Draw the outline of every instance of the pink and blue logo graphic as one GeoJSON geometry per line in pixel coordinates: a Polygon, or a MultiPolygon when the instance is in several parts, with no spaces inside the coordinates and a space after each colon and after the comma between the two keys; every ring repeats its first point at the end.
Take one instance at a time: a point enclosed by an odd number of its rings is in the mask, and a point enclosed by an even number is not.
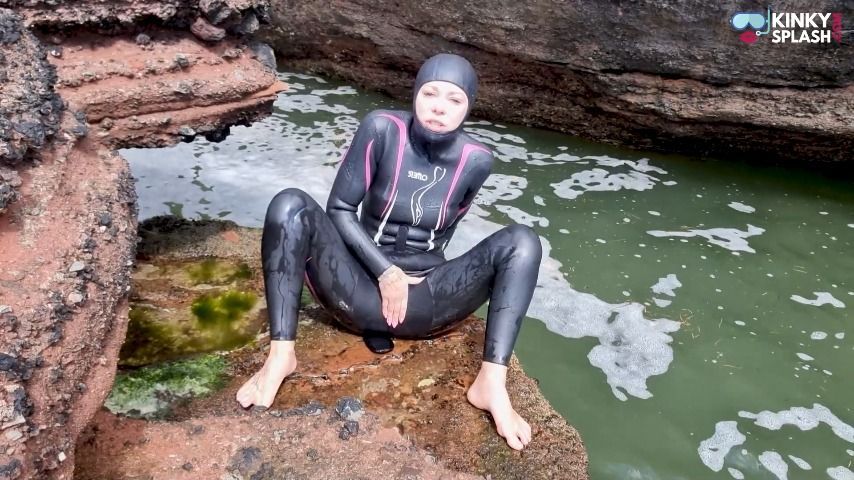
{"type": "Polygon", "coordinates": [[[767,10],[767,16],[761,12],[739,12],[733,15],[730,20],[731,26],[737,31],[747,30],[740,34],[739,39],[746,43],[751,44],[757,41],[759,36],[768,34],[770,30],[771,18],[771,10],[769,6],[767,10]]]}
{"type": "Polygon", "coordinates": [[[765,12],[759,11],[750,11],[738,12],[732,15],[729,21],[730,25],[735,31],[740,32],[739,39],[744,43],[753,44],[762,36],[768,35],[771,39],[771,43],[842,43],[842,14],[837,12],[773,12],[769,5],[765,12]]]}

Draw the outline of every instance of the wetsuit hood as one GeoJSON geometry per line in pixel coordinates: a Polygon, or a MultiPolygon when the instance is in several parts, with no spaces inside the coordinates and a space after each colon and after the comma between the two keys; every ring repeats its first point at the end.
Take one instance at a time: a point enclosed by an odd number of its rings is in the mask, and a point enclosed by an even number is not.
{"type": "Polygon", "coordinates": [[[434,56],[425,61],[419,70],[414,84],[412,104],[412,124],[410,130],[412,136],[411,141],[420,148],[427,152],[431,151],[435,148],[450,144],[462,130],[462,126],[475,101],[477,90],[477,75],[471,64],[464,58],[458,55],[442,53],[434,56]],[[468,100],[468,110],[463,120],[455,130],[443,133],[432,132],[421,124],[417,117],[415,103],[420,88],[426,83],[433,81],[446,81],[458,86],[465,92],[468,100]]]}

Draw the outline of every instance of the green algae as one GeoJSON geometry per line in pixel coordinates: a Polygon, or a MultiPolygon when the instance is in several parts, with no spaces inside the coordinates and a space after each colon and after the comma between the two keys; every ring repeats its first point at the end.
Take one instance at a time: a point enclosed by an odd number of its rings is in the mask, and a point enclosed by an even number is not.
{"type": "Polygon", "coordinates": [[[147,364],[158,359],[171,358],[181,355],[181,331],[173,325],[158,320],[155,316],[156,310],[152,308],[133,305],[129,312],[129,322],[126,337],[119,354],[121,366],[139,366],[147,364]]]}
{"type": "Polygon", "coordinates": [[[242,262],[235,265],[220,261],[211,257],[200,262],[194,262],[186,267],[186,271],[194,285],[204,284],[213,285],[226,285],[241,280],[246,280],[251,279],[253,275],[253,271],[246,263],[242,262]]]}
{"type": "Polygon", "coordinates": [[[257,301],[256,295],[250,292],[234,291],[230,291],[214,296],[204,295],[196,300],[191,307],[191,311],[195,317],[200,328],[208,330],[221,329],[227,329],[253,307],[257,301]]]}
{"type": "Polygon", "coordinates": [[[153,418],[160,418],[167,415],[172,405],[179,401],[211,393],[225,385],[227,361],[219,355],[205,355],[195,358],[149,366],[130,371],[118,373],[111,392],[103,405],[113,413],[132,417],[153,418]]]}

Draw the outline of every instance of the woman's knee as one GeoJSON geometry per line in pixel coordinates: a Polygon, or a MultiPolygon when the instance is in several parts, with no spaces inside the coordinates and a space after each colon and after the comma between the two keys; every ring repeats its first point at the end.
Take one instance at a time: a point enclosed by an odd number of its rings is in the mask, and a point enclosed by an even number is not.
{"type": "Polygon", "coordinates": [[[266,222],[286,222],[290,220],[299,212],[311,205],[314,201],[307,193],[300,189],[296,188],[287,188],[275,195],[268,206],[266,214],[266,222]]]}
{"type": "Polygon", "coordinates": [[[538,235],[531,227],[520,224],[515,224],[504,228],[505,237],[503,240],[510,249],[508,250],[512,258],[535,263],[539,265],[542,255],[542,246],[538,235]]]}

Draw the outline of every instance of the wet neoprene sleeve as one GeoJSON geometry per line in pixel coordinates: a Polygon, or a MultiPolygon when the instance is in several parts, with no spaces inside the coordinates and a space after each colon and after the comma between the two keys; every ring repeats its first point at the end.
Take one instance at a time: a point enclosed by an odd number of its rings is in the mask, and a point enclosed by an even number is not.
{"type": "Polygon", "coordinates": [[[392,265],[391,261],[382,253],[366,232],[357,215],[357,209],[367,193],[372,173],[377,171],[377,159],[383,150],[383,137],[377,134],[378,123],[383,121],[372,112],[363,119],[345,155],[335,180],[327,202],[327,213],[348,247],[372,273],[377,278],[392,265]]]}

